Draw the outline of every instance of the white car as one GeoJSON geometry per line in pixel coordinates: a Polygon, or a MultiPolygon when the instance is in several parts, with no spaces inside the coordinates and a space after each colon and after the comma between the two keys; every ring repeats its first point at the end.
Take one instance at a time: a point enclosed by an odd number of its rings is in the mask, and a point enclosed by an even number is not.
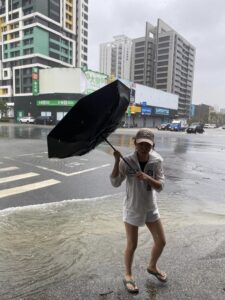
{"type": "Polygon", "coordinates": [[[204,124],[204,128],[216,128],[217,127],[216,124],[204,124]]]}
{"type": "Polygon", "coordinates": [[[20,118],[19,122],[22,123],[30,124],[34,124],[35,122],[35,118],[33,117],[28,116],[20,118]]]}

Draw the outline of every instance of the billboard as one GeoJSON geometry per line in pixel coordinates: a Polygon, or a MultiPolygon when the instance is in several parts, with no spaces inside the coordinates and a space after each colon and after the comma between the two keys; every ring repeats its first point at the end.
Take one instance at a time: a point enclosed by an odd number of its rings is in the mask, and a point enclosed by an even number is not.
{"type": "Polygon", "coordinates": [[[87,83],[86,83],[87,85],[84,93],[87,94],[89,94],[101,88],[107,84],[107,75],[102,73],[97,72],[90,70],[83,71],[86,77],[87,83]]]}

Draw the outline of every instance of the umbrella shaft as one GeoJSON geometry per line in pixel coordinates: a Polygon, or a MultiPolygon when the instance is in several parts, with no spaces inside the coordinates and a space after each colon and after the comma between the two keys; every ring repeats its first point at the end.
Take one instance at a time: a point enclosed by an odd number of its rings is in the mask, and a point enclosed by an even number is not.
{"type": "MultiPolygon", "coordinates": [[[[121,155],[121,159],[136,173],[137,171],[127,162],[125,158],[121,155]]],[[[110,145],[111,147],[114,151],[118,151],[117,150],[107,139],[103,137],[103,139],[104,139],[107,144],[108,142],[109,147],[110,145]]]]}

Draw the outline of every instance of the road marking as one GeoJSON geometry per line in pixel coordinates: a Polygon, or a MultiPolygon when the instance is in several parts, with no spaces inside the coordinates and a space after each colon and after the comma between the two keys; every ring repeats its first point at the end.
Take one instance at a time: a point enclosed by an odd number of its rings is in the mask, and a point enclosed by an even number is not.
{"type": "Polygon", "coordinates": [[[0,191],[0,198],[4,198],[5,197],[14,195],[18,194],[23,193],[34,190],[47,187],[53,185],[60,183],[60,181],[52,179],[48,180],[47,180],[35,183],[25,185],[17,187],[6,189],[0,191]]]}
{"type": "Polygon", "coordinates": [[[0,172],[10,171],[15,170],[20,168],[13,166],[12,167],[2,168],[0,168],[0,172]]]}
{"type": "Polygon", "coordinates": [[[3,183],[10,182],[18,180],[32,177],[36,176],[40,175],[39,174],[31,172],[30,173],[26,173],[12,176],[1,178],[0,179],[0,184],[3,183]]]}
{"type": "Polygon", "coordinates": [[[28,156],[32,156],[36,154],[34,153],[30,153],[28,154],[24,154],[16,155],[19,157],[28,156]]]}
{"type": "MultiPolygon", "coordinates": [[[[31,163],[25,162],[21,162],[22,164],[27,165],[34,167],[36,167],[43,170],[53,172],[60,175],[67,176],[72,176],[77,175],[88,172],[96,170],[102,168],[109,167],[110,165],[111,164],[107,164],[101,165],[100,166],[88,169],[79,171],[78,172],[68,173],[63,172],[53,169],[48,168],[43,166],[35,165],[31,163]]],[[[3,157],[11,161],[15,161],[15,159],[8,157],[3,157]]]]}
{"type": "Polygon", "coordinates": [[[61,172],[54,169],[50,169],[46,167],[35,165],[35,167],[48,171],[52,172],[65,176],[72,176],[88,172],[93,171],[98,169],[103,168],[110,166],[110,164],[104,164],[106,165],[102,165],[97,167],[92,168],[79,171],[78,172],[68,173],[61,172]]]}
{"type": "Polygon", "coordinates": [[[22,156],[20,157],[25,156],[33,156],[41,154],[45,154],[48,152],[40,152],[36,153],[26,153],[18,155],[17,156],[19,157],[22,156]]]}
{"type": "Polygon", "coordinates": [[[72,168],[75,166],[85,165],[83,164],[85,163],[74,162],[72,162],[64,165],[67,167],[72,168]]]}

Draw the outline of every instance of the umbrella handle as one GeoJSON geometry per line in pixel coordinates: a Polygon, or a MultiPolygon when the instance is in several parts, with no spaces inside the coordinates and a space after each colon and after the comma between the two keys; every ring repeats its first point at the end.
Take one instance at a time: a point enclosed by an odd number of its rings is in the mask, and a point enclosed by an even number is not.
{"type": "MultiPolygon", "coordinates": [[[[137,170],[136,170],[127,162],[125,158],[121,155],[121,159],[136,173],[137,173],[137,170]]],[[[107,144],[115,151],[117,151],[117,149],[106,139],[108,138],[102,137],[107,144]]]]}

